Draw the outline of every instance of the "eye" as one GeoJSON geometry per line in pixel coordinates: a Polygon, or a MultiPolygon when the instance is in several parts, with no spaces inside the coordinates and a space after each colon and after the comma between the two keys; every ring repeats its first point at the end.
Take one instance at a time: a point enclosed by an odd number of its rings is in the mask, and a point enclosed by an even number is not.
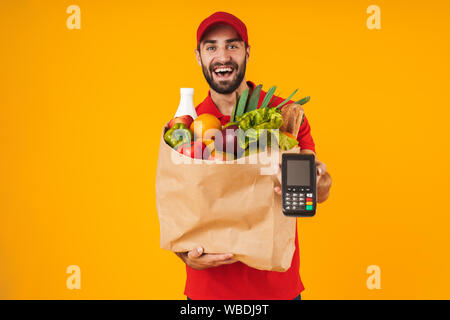
{"type": "Polygon", "coordinates": [[[230,46],[229,44],[229,49],[235,49],[238,47],[236,45],[232,44],[230,46]]]}
{"type": "Polygon", "coordinates": [[[209,51],[214,51],[215,49],[215,47],[213,46],[209,46],[211,47],[207,47],[206,50],[209,51]]]}

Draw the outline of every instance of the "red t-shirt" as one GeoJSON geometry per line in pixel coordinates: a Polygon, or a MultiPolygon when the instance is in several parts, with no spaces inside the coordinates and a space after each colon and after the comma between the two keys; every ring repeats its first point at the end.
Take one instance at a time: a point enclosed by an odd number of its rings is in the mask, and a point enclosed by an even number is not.
{"type": "MultiPolygon", "coordinates": [[[[205,300],[209,299],[218,300],[233,299],[242,300],[246,299],[251,300],[267,300],[276,299],[291,300],[298,296],[304,289],[300,276],[299,271],[300,262],[297,230],[296,228],[295,243],[295,250],[290,268],[286,272],[265,271],[252,268],[240,262],[201,270],[196,270],[191,268],[186,265],[187,276],[185,290],[185,295],[194,300],[198,299],[205,300]]],[[[230,116],[222,114],[215,105],[209,93],[206,99],[196,107],[196,114],[209,113],[217,117],[223,125],[229,122],[230,116]]],[[[300,128],[297,138],[301,149],[309,149],[315,152],[315,145],[310,133],[311,129],[305,116],[303,123],[300,128]]],[[[285,100],[275,96],[271,99],[274,100],[273,107],[285,100]]],[[[261,91],[258,107],[260,106],[267,92],[261,91]]],[[[250,81],[246,83],[253,89],[256,86],[250,81]]]]}

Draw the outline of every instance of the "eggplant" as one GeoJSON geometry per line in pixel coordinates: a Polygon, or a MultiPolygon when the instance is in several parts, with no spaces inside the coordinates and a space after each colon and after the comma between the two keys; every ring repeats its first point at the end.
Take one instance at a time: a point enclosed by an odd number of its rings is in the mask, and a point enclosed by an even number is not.
{"type": "Polygon", "coordinates": [[[222,129],[220,134],[216,136],[214,141],[215,145],[215,149],[221,152],[233,153],[236,157],[240,157],[245,151],[245,149],[241,148],[238,142],[238,135],[243,133],[242,129],[240,129],[238,125],[234,124],[226,127],[227,128],[222,129]]]}

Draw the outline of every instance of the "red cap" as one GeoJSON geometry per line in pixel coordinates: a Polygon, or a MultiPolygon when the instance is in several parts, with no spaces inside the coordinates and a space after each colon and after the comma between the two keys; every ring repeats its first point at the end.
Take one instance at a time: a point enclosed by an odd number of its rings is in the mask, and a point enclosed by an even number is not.
{"type": "Polygon", "coordinates": [[[197,33],[197,46],[199,45],[202,38],[205,33],[211,26],[222,23],[230,26],[234,28],[244,42],[248,45],[248,38],[247,29],[244,23],[240,19],[233,15],[229,13],[223,12],[216,12],[201,22],[198,28],[197,33]]]}

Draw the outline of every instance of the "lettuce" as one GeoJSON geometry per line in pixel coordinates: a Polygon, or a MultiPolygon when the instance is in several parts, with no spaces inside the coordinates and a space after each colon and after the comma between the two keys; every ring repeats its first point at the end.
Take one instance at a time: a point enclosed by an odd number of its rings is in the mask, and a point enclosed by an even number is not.
{"type": "Polygon", "coordinates": [[[279,146],[282,150],[289,150],[295,147],[298,143],[298,141],[281,132],[279,134],[279,138],[278,142],[279,146]]]}

